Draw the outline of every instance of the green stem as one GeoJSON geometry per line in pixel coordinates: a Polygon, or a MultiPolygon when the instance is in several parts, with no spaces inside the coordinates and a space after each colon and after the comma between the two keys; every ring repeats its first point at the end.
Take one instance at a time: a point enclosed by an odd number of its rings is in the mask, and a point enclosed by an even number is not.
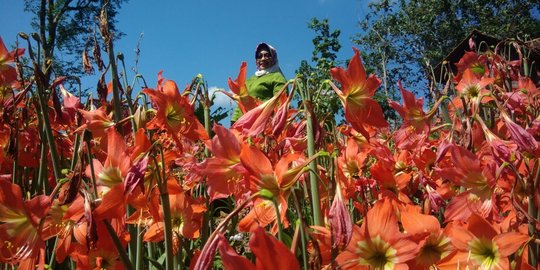
{"type": "MultiPolygon", "coordinates": [[[[53,167],[53,171],[56,183],[61,177],[61,173],[57,151],[55,144],[54,137],[48,115],[48,108],[47,104],[45,100],[45,91],[44,86],[40,83],[37,84],[38,93],[37,95],[39,100],[41,116],[44,127],[49,149],[51,155],[51,159],[53,167]]],[[[34,67],[37,68],[37,66],[34,67]]]]}
{"type": "MultiPolygon", "coordinates": [[[[311,197],[313,216],[313,224],[317,226],[322,226],[323,222],[320,205],[320,199],[318,185],[318,178],[316,174],[317,168],[316,158],[310,162],[309,166],[310,170],[309,174],[310,184],[311,197]]],[[[315,145],[314,130],[312,114],[311,108],[306,108],[306,118],[307,136],[308,146],[307,148],[308,156],[311,156],[315,155],[315,145]]],[[[304,103],[304,107],[312,106],[307,99],[304,103]]]]}
{"type": "Polygon", "coordinates": [[[142,231],[140,226],[137,226],[137,243],[136,248],[137,246],[136,253],[136,258],[135,262],[136,264],[135,269],[138,270],[142,270],[144,265],[143,264],[143,246],[142,235],[142,231]]]}
{"type": "MultiPolygon", "coordinates": [[[[174,270],[173,263],[173,252],[172,239],[173,241],[172,232],[172,222],[170,208],[170,203],[167,185],[166,179],[165,168],[165,161],[163,152],[162,148],[159,148],[162,169],[161,173],[158,173],[158,187],[160,191],[160,198],[162,206],[163,216],[164,229],[166,260],[166,270],[174,270]]],[[[156,167],[159,171],[159,165],[155,159],[156,167]]]]}
{"type": "MultiPolygon", "coordinates": [[[[201,92],[202,98],[201,102],[203,107],[204,119],[204,126],[207,133],[210,137],[211,132],[210,121],[210,100],[208,94],[208,89],[207,85],[203,81],[202,75],[199,74],[197,77],[198,80],[202,82],[202,86],[203,88],[201,92]]],[[[207,225],[202,227],[201,239],[203,243],[207,240],[209,235],[211,234],[212,224],[213,223],[212,206],[209,201],[207,194],[207,192],[204,192],[200,195],[204,197],[206,206],[209,211],[206,211],[203,217],[203,224],[207,225]]],[[[205,146],[204,151],[204,155],[206,158],[211,155],[209,149],[205,146]]],[[[205,187],[202,184],[201,187],[205,187]]],[[[199,85],[197,83],[197,88],[199,85]]]]}
{"type": "Polygon", "coordinates": [[[56,252],[54,252],[56,249],[57,244],[58,240],[58,237],[56,237],[54,241],[55,241],[52,250],[51,248],[52,252],[50,252],[51,256],[49,261],[49,265],[50,269],[54,269],[56,266],[56,252]]]}
{"type": "Polygon", "coordinates": [[[307,253],[306,244],[307,242],[304,227],[305,226],[302,213],[299,202],[294,189],[291,191],[295,205],[298,215],[298,222],[297,226],[301,226],[300,228],[300,232],[302,251],[302,257],[304,268],[307,269],[308,265],[307,253]]]}
{"type": "Polygon", "coordinates": [[[160,194],[160,198],[162,205],[163,212],[164,218],[163,216],[165,240],[166,258],[166,269],[173,270],[173,257],[172,234],[172,225],[170,211],[170,206],[169,195],[166,190],[160,194]],[[168,209],[168,211],[165,210],[168,209]]]}
{"type": "Polygon", "coordinates": [[[36,191],[40,190],[47,185],[46,175],[47,169],[47,161],[46,157],[47,151],[47,147],[44,142],[41,142],[40,161],[40,163],[38,171],[38,177],[36,182],[38,182],[38,186],[36,187],[36,191]]]}
{"type": "MultiPolygon", "coordinates": [[[[305,116],[306,125],[307,147],[307,153],[309,157],[315,156],[315,132],[313,122],[313,113],[312,102],[313,98],[309,87],[305,85],[303,85],[301,81],[297,80],[298,82],[300,91],[298,91],[302,99],[305,116]]],[[[323,226],[323,219],[321,214],[319,190],[318,187],[317,166],[317,162],[314,158],[309,164],[310,171],[309,175],[310,193],[312,208],[313,219],[312,224],[318,226],[323,226]]]]}
{"type": "Polygon", "coordinates": [[[280,215],[279,208],[277,201],[275,196],[272,197],[272,202],[274,206],[276,213],[276,219],[278,230],[278,240],[282,242],[283,242],[283,228],[280,215]]]}
{"type": "MultiPolygon", "coordinates": [[[[147,254],[149,258],[154,258],[155,250],[154,243],[148,243],[147,246],[147,254]]],[[[155,269],[155,267],[153,265],[151,260],[148,260],[148,269],[155,269]]]]}
{"type": "MultiPolygon", "coordinates": [[[[131,95],[132,93],[132,88],[128,83],[127,78],[127,74],[124,59],[123,54],[120,54],[118,58],[121,61],[124,75],[124,82],[125,86],[124,87],[126,90],[126,98],[128,105],[128,109],[131,117],[134,115],[133,108],[133,103],[131,95]]],[[[134,136],[135,138],[137,129],[136,123],[134,117],[129,120],[131,121],[133,137],[134,136]]]]}
{"type": "MultiPolygon", "coordinates": [[[[203,89],[202,93],[203,97],[203,105],[204,119],[204,123],[205,129],[208,135],[210,136],[211,132],[210,121],[210,100],[208,94],[208,89],[207,85],[203,83],[203,89]]],[[[210,153],[208,147],[205,147],[205,148],[204,152],[206,157],[210,157],[210,153]]]]}
{"type": "MultiPolygon", "coordinates": [[[[540,177],[540,159],[538,159],[536,163],[536,173],[534,181],[531,183],[529,183],[529,191],[528,213],[530,217],[528,226],[529,236],[536,238],[537,236],[536,228],[534,218],[536,218],[538,213],[535,204],[535,200],[536,190],[537,190],[540,177]]],[[[532,241],[529,244],[529,262],[532,266],[537,265],[539,253],[539,245],[532,241]]]]}
{"type": "Polygon", "coordinates": [[[86,144],[87,152],[87,158],[91,173],[91,178],[94,195],[94,199],[98,197],[97,184],[95,177],[95,172],[93,164],[93,161],[91,153],[91,135],[89,131],[85,130],[82,136],[86,144]]]}
{"type": "MultiPolygon", "coordinates": [[[[103,12],[104,16],[102,20],[106,21],[105,26],[105,33],[102,33],[105,41],[109,59],[109,64],[111,68],[111,75],[114,104],[114,119],[116,123],[120,122],[122,118],[121,101],[121,96],[119,91],[118,82],[118,75],[116,62],[113,45],[113,40],[109,30],[107,9],[109,4],[109,0],[105,0],[103,7],[103,12]]],[[[121,126],[116,126],[121,134],[121,126]]]]}
{"type": "Polygon", "coordinates": [[[70,168],[71,171],[73,171],[78,160],[79,149],[81,138],[80,134],[76,133],[78,134],[75,134],[75,143],[73,149],[73,153],[70,168]]]}
{"type": "Polygon", "coordinates": [[[121,242],[112,226],[107,220],[103,220],[103,222],[108,232],[111,237],[116,248],[119,254],[120,258],[124,265],[126,269],[130,270],[134,269],[128,255],[123,247],[121,242]]]}
{"type": "MultiPolygon", "coordinates": [[[[206,254],[210,252],[210,250],[217,240],[216,239],[218,233],[225,233],[225,229],[228,223],[244,209],[248,203],[249,203],[261,193],[259,192],[253,194],[241,204],[238,206],[230,213],[225,217],[212,233],[207,240],[201,250],[201,254],[206,254]]],[[[195,265],[195,269],[206,269],[201,267],[201,265],[205,265],[202,267],[206,267],[208,262],[201,261],[201,257],[199,257],[195,265]]]]}

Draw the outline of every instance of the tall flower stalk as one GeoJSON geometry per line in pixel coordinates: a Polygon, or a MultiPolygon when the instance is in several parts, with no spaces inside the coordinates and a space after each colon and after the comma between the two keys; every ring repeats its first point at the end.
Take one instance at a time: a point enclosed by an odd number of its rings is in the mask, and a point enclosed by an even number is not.
{"type": "MultiPolygon", "coordinates": [[[[315,134],[315,129],[314,125],[315,117],[313,110],[313,103],[312,105],[313,94],[308,86],[301,83],[299,83],[299,91],[302,101],[306,125],[307,149],[307,155],[311,157],[315,155],[316,151],[315,134]]],[[[310,168],[309,175],[310,194],[312,211],[313,217],[312,224],[318,226],[323,225],[323,219],[321,211],[319,188],[319,181],[317,173],[317,160],[315,159],[310,162],[309,167],[310,168]]]]}

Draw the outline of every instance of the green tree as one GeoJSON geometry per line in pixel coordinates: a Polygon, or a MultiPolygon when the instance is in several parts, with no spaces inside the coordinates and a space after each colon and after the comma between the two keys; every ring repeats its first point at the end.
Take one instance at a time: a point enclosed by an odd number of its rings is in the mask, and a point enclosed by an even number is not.
{"type": "Polygon", "coordinates": [[[408,1],[404,0],[384,0],[371,2],[365,20],[360,23],[363,33],[356,36],[353,41],[360,46],[365,53],[365,59],[366,65],[375,68],[377,73],[383,80],[383,89],[390,98],[397,90],[396,82],[400,79],[404,81],[404,85],[412,85],[419,89],[427,89],[428,77],[433,67],[437,65],[460,42],[474,29],[501,39],[518,37],[524,39],[540,36],[540,22],[538,14],[539,0],[465,0],[459,1],[443,0],[439,1],[431,0],[408,1]]]}
{"type": "MultiPolygon", "coordinates": [[[[81,57],[83,51],[90,42],[99,42],[100,46],[95,49],[104,48],[98,29],[100,12],[104,1],[100,0],[25,0],[25,11],[33,13],[35,16],[32,22],[32,26],[37,34],[33,35],[34,39],[39,40],[39,54],[40,64],[47,82],[50,82],[52,74],[59,76],[78,76],[84,73],[81,57]],[[98,37],[94,39],[94,34],[98,37]]],[[[121,5],[128,0],[110,0],[108,7],[109,28],[115,39],[124,35],[115,28],[116,21],[115,18],[121,5]]]]}
{"type": "Polygon", "coordinates": [[[339,42],[340,30],[335,30],[331,31],[328,19],[320,20],[316,18],[312,18],[307,27],[314,31],[316,35],[312,40],[314,47],[312,54],[311,62],[315,64],[314,66],[306,60],[301,61],[300,68],[295,72],[301,77],[304,84],[314,95],[317,100],[312,100],[316,107],[315,112],[319,119],[324,118],[332,120],[342,107],[335,93],[322,84],[325,80],[330,79],[330,69],[337,65],[336,58],[341,46],[339,42]]]}

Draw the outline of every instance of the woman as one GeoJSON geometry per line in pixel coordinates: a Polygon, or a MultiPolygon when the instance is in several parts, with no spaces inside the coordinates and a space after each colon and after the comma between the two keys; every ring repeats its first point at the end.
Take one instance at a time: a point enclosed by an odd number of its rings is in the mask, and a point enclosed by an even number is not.
{"type": "MultiPolygon", "coordinates": [[[[261,43],[257,45],[255,52],[256,65],[257,69],[254,75],[246,80],[246,85],[249,95],[257,98],[263,101],[269,99],[283,88],[287,82],[278,64],[277,52],[273,47],[266,43],[261,43]]],[[[243,114],[237,106],[230,120],[234,123],[243,114]]]]}

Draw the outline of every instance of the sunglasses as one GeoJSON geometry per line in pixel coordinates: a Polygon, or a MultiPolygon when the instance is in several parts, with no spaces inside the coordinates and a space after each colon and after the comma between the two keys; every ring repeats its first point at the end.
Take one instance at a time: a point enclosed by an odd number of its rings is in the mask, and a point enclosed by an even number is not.
{"type": "Polygon", "coordinates": [[[264,52],[265,53],[261,53],[257,54],[256,58],[259,59],[261,59],[266,56],[266,58],[272,58],[272,55],[270,53],[264,52]]]}

